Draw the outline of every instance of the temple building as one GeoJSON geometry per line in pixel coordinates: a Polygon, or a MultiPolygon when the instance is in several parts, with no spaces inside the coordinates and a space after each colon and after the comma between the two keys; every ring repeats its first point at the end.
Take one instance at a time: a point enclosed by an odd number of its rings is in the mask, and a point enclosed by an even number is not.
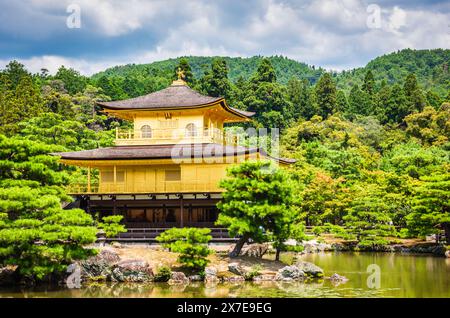
{"type": "Polygon", "coordinates": [[[78,166],[87,168],[87,179],[85,183],[70,186],[69,193],[76,198],[76,205],[91,213],[101,216],[120,214],[124,216],[124,220],[129,230],[124,237],[145,239],[146,235],[138,234],[139,230],[189,226],[214,228],[214,223],[218,214],[216,204],[221,198],[220,180],[226,176],[226,167],[247,160],[269,158],[283,164],[290,164],[292,160],[273,158],[259,148],[239,147],[236,136],[227,136],[224,132],[224,124],[250,121],[253,113],[236,109],[228,105],[223,97],[204,96],[187,86],[180,73],[177,79],[168,88],[139,97],[125,100],[98,103],[108,115],[133,122],[133,128],[128,130],[116,129],[115,146],[74,152],[55,153],[63,164],[78,166]]]}

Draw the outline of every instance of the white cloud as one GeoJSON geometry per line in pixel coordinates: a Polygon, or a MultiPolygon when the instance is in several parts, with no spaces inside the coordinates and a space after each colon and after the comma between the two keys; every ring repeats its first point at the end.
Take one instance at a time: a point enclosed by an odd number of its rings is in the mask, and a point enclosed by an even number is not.
{"type": "MultiPolygon", "coordinates": [[[[414,6],[409,3],[394,5],[387,1],[381,1],[380,6],[382,12],[380,28],[368,28],[366,24],[368,15],[367,4],[371,2],[359,0],[331,0],[315,1],[263,0],[255,2],[253,8],[246,2],[223,1],[135,0],[124,1],[114,0],[76,0],[81,8],[82,28],[106,41],[113,39],[123,39],[123,46],[131,48],[112,58],[102,56],[101,49],[94,53],[69,56],[51,53],[21,60],[34,71],[44,67],[53,71],[62,64],[76,68],[85,74],[91,74],[108,66],[129,63],[144,63],[184,55],[219,55],[242,56],[282,54],[300,61],[339,70],[363,65],[376,56],[405,48],[450,48],[450,8],[439,4],[439,10],[434,10],[432,5],[414,6]],[[137,32],[144,34],[140,39],[130,40],[137,32]]],[[[30,7],[21,11],[27,14],[33,13],[32,17],[39,17],[48,23],[35,23],[40,37],[51,39],[53,33],[61,32],[59,25],[66,17],[65,7],[74,0],[64,0],[57,2],[49,0],[28,0],[30,7]]],[[[24,36],[28,33],[34,38],[38,36],[31,26],[25,23],[26,18],[22,17],[19,24],[14,25],[14,21],[0,27],[0,31],[17,30],[17,34],[24,36]]],[[[90,46],[85,50],[96,50],[90,46]]]]}

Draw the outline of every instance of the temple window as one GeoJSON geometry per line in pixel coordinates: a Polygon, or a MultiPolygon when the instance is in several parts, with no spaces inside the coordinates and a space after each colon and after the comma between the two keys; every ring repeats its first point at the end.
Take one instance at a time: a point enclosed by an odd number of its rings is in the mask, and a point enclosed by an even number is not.
{"type": "Polygon", "coordinates": [[[186,126],[186,133],[185,131],[186,137],[193,137],[197,136],[197,129],[195,125],[196,124],[191,123],[186,126]]]}
{"type": "Polygon", "coordinates": [[[148,125],[143,125],[141,128],[141,138],[152,138],[152,130],[150,126],[148,125]]]}

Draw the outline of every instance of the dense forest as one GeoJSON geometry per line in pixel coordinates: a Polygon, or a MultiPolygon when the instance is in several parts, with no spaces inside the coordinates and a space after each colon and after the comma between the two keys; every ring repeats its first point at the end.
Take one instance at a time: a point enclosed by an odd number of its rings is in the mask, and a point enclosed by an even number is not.
{"type": "Polygon", "coordinates": [[[343,72],[330,72],[282,57],[223,58],[217,57],[187,57],[140,65],[117,66],[87,78],[78,72],[62,66],[54,76],[44,69],[33,75],[16,61],[11,61],[0,74],[0,256],[8,255],[16,259],[23,257],[20,246],[29,244],[37,238],[54,243],[49,246],[35,246],[23,261],[43,265],[34,267],[42,276],[49,272],[44,255],[50,253],[62,261],[84,251],[76,248],[76,244],[93,241],[94,226],[108,228],[108,219],[101,223],[79,210],[63,214],[60,203],[69,201],[63,187],[72,181],[85,179],[86,170],[61,166],[49,152],[88,149],[113,145],[113,128],[131,124],[105,116],[95,104],[100,100],[118,100],[142,95],[167,87],[176,76],[175,69],[182,68],[189,86],[203,94],[226,97],[231,106],[256,112],[252,127],[279,127],[282,133],[281,154],[298,160],[288,171],[296,186],[298,211],[306,224],[313,226],[316,233],[327,231],[345,239],[356,240],[361,247],[387,244],[395,238],[417,237],[445,231],[447,243],[450,239],[450,78],[448,67],[450,50],[412,50],[408,49],[376,58],[365,67],[343,72]]]}

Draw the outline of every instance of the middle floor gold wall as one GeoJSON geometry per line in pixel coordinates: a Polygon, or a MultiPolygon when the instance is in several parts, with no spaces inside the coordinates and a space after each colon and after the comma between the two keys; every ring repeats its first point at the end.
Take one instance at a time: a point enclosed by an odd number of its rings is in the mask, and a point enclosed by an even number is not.
{"type": "Polygon", "coordinates": [[[114,178],[114,167],[103,167],[99,168],[100,173],[99,184],[99,192],[108,193],[114,192],[119,193],[157,193],[180,192],[218,192],[222,191],[218,185],[220,180],[226,176],[226,169],[231,164],[207,164],[203,163],[199,164],[193,163],[185,164],[151,165],[116,166],[114,178]]]}

